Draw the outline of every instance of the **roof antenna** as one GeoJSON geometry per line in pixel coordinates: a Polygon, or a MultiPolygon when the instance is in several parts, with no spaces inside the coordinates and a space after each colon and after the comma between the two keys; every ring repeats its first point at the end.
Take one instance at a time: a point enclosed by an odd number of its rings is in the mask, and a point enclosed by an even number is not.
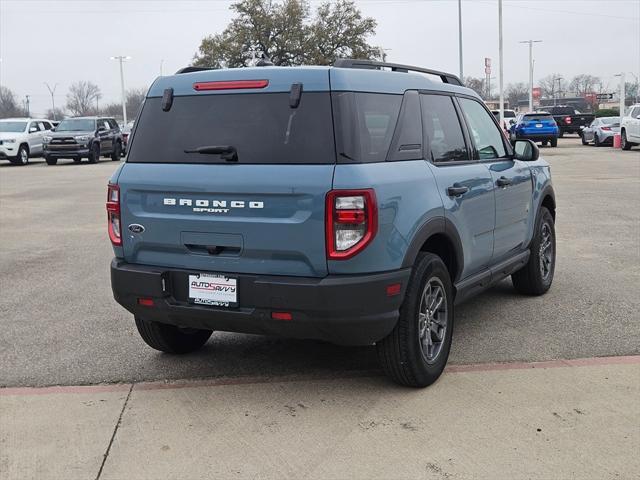
{"type": "Polygon", "coordinates": [[[274,66],[273,62],[270,59],[265,53],[261,53],[260,58],[261,59],[257,62],[256,66],[262,67],[267,66],[274,66]]]}

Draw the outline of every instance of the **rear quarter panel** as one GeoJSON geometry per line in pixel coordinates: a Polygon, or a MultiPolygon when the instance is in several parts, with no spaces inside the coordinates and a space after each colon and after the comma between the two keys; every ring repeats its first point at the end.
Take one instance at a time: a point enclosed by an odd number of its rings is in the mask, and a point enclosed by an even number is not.
{"type": "Polygon", "coordinates": [[[351,259],[327,262],[329,274],[352,274],[378,272],[400,269],[413,237],[423,224],[432,218],[444,216],[444,210],[432,171],[424,160],[414,160],[351,165],[337,164],[335,170],[333,188],[338,189],[374,188],[376,196],[379,215],[378,231],[371,244],[351,259]]]}

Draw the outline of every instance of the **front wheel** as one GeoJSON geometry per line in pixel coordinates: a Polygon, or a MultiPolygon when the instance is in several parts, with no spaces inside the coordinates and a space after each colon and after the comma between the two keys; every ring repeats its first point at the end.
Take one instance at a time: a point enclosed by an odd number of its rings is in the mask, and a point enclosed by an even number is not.
{"type": "Polygon", "coordinates": [[[447,361],[452,341],[453,325],[453,289],[447,268],[437,255],[429,253],[421,253],[417,259],[410,278],[398,321],[392,332],[376,344],[376,348],[379,360],[385,373],[396,382],[402,385],[414,387],[425,387],[436,381],[443,371],[447,361]]]}
{"type": "Polygon", "coordinates": [[[88,159],[89,163],[96,163],[99,161],[100,155],[100,148],[99,144],[96,143],[92,145],[89,155],[88,159]]]}
{"type": "Polygon", "coordinates": [[[46,156],[45,159],[47,165],[52,166],[57,164],[57,158],[53,158],[49,156],[46,156]]]}
{"type": "Polygon", "coordinates": [[[527,264],[523,268],[512,275],[512,282],[516,290],[520,293],[528,295],[542,295],[548,291],[552,283],[555,269],[556,251],[556,245],[554,219],[549,210],[545,207],[541,207],[536,224],[536,228],[530,249],[530,256],[527,264]]]}
{"type": "Polygon", "coordinates": [[[627,151],[631,149],[632,145],[628,142],[626,134],[626,131],[623,130],[621,134],[621,147],[622,149],[627,151]]]}
{"type": "Polygon", "coordinates": [[[149,321],[136,317],[135,320],[136,326],[140,335],[147,345],[157,350],[174,354],[180,354],[189,353],[197,350],[205,344],[212,334],[212,330],[185,328],[172,325],[149,321]]]}
{"type": "Polygon", "coordinates": [[[558,142],[558,138],[552,138],[550,141],[551,147],[557,147],[558,142]]]}
{"type": "Polygon", "coordinates": [[[585,138],[584,132],[581,136],[581,141],[582,145],[588,145],[588,141],[585,138]]]}
{"type": "Polygon", "coordinates": [[[23,166],[28,164],[29,160],[29,152],[26,146],[22,145],[19,148],[18,153],[15,160],[14,164],[23,166]]]}
{"type": "Polygon", "coordinates": [[[601,146],[601,143],[597,134],[598,133],[594,133],[594,146],[599,147],[601,146]]]}

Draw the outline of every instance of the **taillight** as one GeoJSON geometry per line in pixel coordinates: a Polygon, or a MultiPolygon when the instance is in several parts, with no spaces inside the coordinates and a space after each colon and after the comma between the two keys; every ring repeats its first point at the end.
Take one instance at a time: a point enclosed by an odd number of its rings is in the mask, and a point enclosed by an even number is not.
{"type": "Polygon", "coordinates": [[[327,193],[326,200],[326,239],[327,259],[340,260],[351,258],[366,247],[374,237],[377,231],[378,218],[376,198],[374,189],[362,189],[358,190],[333,190],[327,193]]]}
{"type": "Polygon", "coordinates": [[[108,184],[108,189],[106,206],[108,221],[108,229],[109,237],[113,245],[119,246],[122,245],[120,209],[120,193],[119,186],[114,184],[108,184]]]}
{"type": "Polygon", "coordinates": [[[218,90],[245,89],[259,89],[267,87],[269,83],[269,81],[265,79],[260,80],[247,80],[223,81],[197,82],[193,84],[193,89],[197,91],[218,90]]]}
{"type": "Polygon", "coordinates": [[[567,116],[564,120],[566,124],[571,124],[572,122],[572,121],[571,117],[567,116]]]}
{"type": "Polygon", "coordinates": [[[606,126],[604,126],[600,128],[602,129],[600,130],[607,131],[611,131],[611,128],[606,126]]]}

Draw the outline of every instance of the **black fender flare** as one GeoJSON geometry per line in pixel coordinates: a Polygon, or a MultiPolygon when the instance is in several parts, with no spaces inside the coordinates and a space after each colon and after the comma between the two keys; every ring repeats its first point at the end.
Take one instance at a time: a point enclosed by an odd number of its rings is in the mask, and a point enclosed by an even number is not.
{"type": "Polygon", "coordinates": [[[431,218],[421,225],[413,237],[406,251],[402,264],[402,268],[409,268],[413,266],[420,250],[427,240],[436,234],[444,235],[453,245],[456,262],[456,270],[454,278],[451,278],[452,282],[456,282],[459,278],[464,266],[464,260],[462,242],[457,230],[451,221],[441,216],[431,218]]]}

